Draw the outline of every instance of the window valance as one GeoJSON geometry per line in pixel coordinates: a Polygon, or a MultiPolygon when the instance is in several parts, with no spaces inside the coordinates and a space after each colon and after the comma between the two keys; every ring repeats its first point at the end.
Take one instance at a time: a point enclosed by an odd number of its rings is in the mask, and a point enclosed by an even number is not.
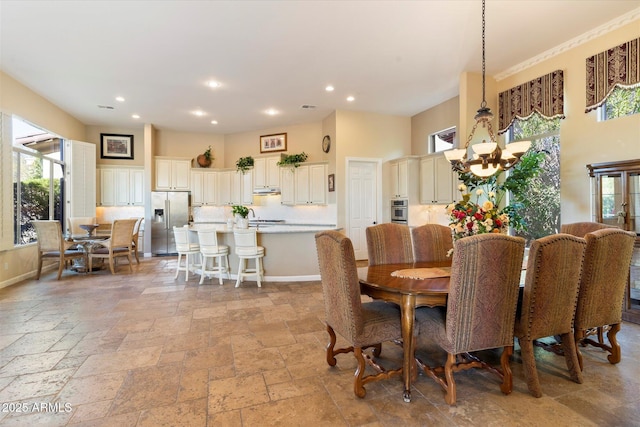
{"type": "Polygon", "coordinates": [[[604,103],[606,99],[615,87],[631,88],[640,84],[640,37],[597,54],[586,59],[586,112],[596,109],[604,103]]]}
{"type": "Polygon", "coordinates": [[[549,119],[556,118],[564,118],[564,111],[563,70],[557,70],[545,75],[537,78],[503,92],[499,93],[499,134],[506,132],[516,118],[521,119],[526,119],[536,112],[549,119]]]}

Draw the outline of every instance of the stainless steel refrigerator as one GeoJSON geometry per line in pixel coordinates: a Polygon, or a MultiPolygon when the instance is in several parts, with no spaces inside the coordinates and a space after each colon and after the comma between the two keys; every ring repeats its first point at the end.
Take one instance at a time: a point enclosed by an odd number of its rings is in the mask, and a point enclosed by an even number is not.
{"type": "Polygon", "coordinates": [[[185,191],[181,192],[162,192],[154,191],[152,194],[152,211],[151,244],[152,254],[157,255],[168,255],[177,254],[173,229],[174,226],[181,227],[188,224],[191,204],[190,192],[185,191]]]}

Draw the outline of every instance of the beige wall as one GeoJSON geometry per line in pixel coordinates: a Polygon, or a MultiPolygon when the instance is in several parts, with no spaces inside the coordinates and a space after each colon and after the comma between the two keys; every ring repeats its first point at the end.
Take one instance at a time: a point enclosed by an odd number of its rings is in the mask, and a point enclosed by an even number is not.
{"type": "MultiPolygon", "coordinates": [[[[436,108],[429,109],[416,115],[411,118],[411,153],[415,155],[423,155],[428,154],[428,148],[429,136],[442,130],[455,126],[458,133],[459,126],[460,108],[459,101],[461,97],[457,96],[441,104],[436,108]]],[[[457,133],[456,140],[460,139],[460,134],[457,133]]]]}
{"type": "Polygon", "coordinates": [[[86,127],[86,138],[85,142],[89,142],[96,145],[96,165],[124,166],[144,166],[144,131],[141,124],[140,129],[115,128],[111,127],[89,126],[86,127]],[[132,160],[126,159],[101,159],[101,133],[128,135],[133,135],[133,153],[134,157],[132,160]]]}
{"type": "Polygon", "coordinates": [[[179,132],[155,128],[154,152],[152,156],[164,156],[190,158],[194,159],[205,151],[211,145],[213,155],[215,159],[212,163],[211,167],[216,168],[223,168],[225,159],[225,143],[223,135],[197,133],[179,132]]]}
{"type": "Polygon", "coordinates": [[[567,51],[500,81],[497,86],[498,93],[555,70],[562,69],[564,73],[565,112],[566,119],[562,120],[560,137],[561,143],[561,213],[563,223],[590,220],[590,181],[585,165],[599,162],[640,158],[640,114],[601,122],[597,120],[596,112],[585,113],[586,98],[585,89],[586,84],[585,67],[586,58],[639,36],[640,19],[632,23],[567,51]]]}

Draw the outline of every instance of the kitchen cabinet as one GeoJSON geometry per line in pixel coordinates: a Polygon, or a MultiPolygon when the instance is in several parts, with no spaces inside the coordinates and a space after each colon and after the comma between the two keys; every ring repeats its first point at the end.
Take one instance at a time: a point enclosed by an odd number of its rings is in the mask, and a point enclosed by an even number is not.
{"type": "Polygon", "coordinates": [[[448,204],[453,202],[457,196],[457,174],[452,170],[450,162],[449,163],[442,153],[423,157],[420,161],[420,204],[448,204]]]}
{"type": "Polygon", "coordinates": [[[292,166],[283,166],[280,173],[281,203],[287,205],[308,205],[313,204],[322,205],[326,204],[327,168],[327,163],[320,163],[316,164],[303,164],[296,168],[292,166]]]}
{"type": "Polygon", "coordinates": [[[410,157],[398,159],[390,162],[390,177],[391,189],[390,198],[395,199],[401,198],[408,199],[410,203],[417,203],[418,198],[419,165],[418,158],[410,157]]]}
{"type": "Polygon", "coordinates": [[[99,168],[99,175],[100,191],[99,206],[144,206],[144,168],[99,168]]]}
{"type": "Polygon", "coordinates": [[[273,156],[257,158],[254,159],[253,175],[254,185],[254,189],[258,190],[269,189],[276,189],[280,188],[280,168],[277,163],[282,160],[282,155],[278,156],[273,156]]]}
{"type": "Polygon", "coordinates": [[[217,190],[218,194],[217,201],[217,205],[249,205],[253,204],[253,174],[251,170],[244,172],[233,170],[223,170],[217,172],[217,190]]]}
{"type": "Polygon", "coordinates": [[[92,217],[96,215],[96,189],[97,185],[96,172],[96,148],[94,144],[79,141],[67,140],[65,142],[65,178],[66,205],[65,214],[69,217],[92,217]]]}
{"type": "Polygon", "coordinates": [[[155,189],[159,191],[190,191],[190,182],[191,159],[167,158],[155,157],[155,189]]]}
{"type": "Polygon", "coordinates": [[[635,323],[640,323],[640,159],[615,162],[609,162],[587,165],[592,182],[592,190],[591,194],[593,211],[592,216],[593,221],[615,226],[636,233],[636,240],[630,269],[629,282],[625,297],[622,316],[623,320],[635,323]]]}
{"type": "Polygon", "coordinates": [[[218,183],[217,171],[208,171],[201,169],[192,169],[191,172],[190,182],[191,192],[192,206],[212,206],[218,204],[218,193],[217,191],[218,183]]]}

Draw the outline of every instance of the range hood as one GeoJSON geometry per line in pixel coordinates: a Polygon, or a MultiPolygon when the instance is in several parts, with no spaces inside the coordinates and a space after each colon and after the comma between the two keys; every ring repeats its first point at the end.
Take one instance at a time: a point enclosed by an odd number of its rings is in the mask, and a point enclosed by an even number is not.
{"type": "Polygon", "coordinates": [[[258,195],[277,195],[281,194],[280,189],[278,188],[254,188],[253,193],[253,194],[258,195]]]}

